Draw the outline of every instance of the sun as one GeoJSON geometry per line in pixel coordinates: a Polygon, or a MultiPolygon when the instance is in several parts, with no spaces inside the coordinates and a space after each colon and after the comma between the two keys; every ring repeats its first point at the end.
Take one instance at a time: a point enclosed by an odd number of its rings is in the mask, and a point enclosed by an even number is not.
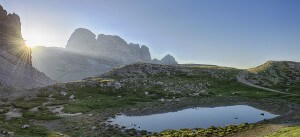
{"type": "Polygon", "coordinates": [[[32,48],[36,46],[32,43],[34,42],[32,42],[25,40],[25,46],[29,48],[32,48]]]}

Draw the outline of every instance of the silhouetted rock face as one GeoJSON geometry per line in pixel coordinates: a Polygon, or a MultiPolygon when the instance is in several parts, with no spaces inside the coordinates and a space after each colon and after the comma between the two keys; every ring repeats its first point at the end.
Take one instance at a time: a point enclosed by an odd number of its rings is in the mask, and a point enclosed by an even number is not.
{"type": "Polygon", "coordinates": [[[30,51],[26,46],[21,34],[21,25],[20,18],[17,14],[13,13],[14,14],[8,14],[6,10],[5,11],[1,5],[0,6],[0,49],[5,51],[10,54],[23,61],[30,65],[32,65],[31,60],[31,55],[30,51]]]}
{"type": "MultiPolygon", "coordinates": [[[[12,87],[15,89],[26,89],[44,86],[56,83],[45,75],[33,67],[31,63],[31,53],[29,49],[25,46],[24,41],[21,34],[21,25],[19,16],[15,14],[8,14],[0,5],[0,85],[4,87],[12,87]]],[[[0,87],[0,99],[3,92],[7,93],[6,95],[11,93],[11,90],[7,91],[3,91],[0,87]]]]}
{"type": "Polygon", "coordinates": [[[79,28],[74,31],[71,36],[66,47],[68,50],[98,57],[106,58],[122,62],[125,64],[137,62],[150,62],[151,60],[150,51],[149,53],[149,48],[145,46],[141,46],[137,44],[131,44],[133,43],[127,44],[127,42],[126,41],[118,36],[99,34],[96,40],[95,36],[97,36],[89,30],[83,28],[79,28]]]}

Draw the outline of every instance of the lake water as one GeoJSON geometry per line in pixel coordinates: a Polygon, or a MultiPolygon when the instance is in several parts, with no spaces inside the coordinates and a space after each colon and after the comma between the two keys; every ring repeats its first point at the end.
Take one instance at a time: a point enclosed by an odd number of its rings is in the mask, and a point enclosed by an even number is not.
{"type": "Polygon", "coordinates": [[[134,128],[138,130],[146,130],[152,132],[159,132],[168,129],[196,128],[208,128],[211,126],[223,126],[235,124],[250,123],[255,123],[265,119],[273,118],[279,116],[262,110],[257,109],[253,107],[245,105],[237,105],[233,106],[228,106],[209,108],[199,107],[186,109],[175,112],[172,112],[157,114],[142,116],[134,116],[118,115],[114,118],[109,119],[109,121],[112,121],[111,124],[118,124],[120,127],[123,126],[127,128],[134,128]]]}

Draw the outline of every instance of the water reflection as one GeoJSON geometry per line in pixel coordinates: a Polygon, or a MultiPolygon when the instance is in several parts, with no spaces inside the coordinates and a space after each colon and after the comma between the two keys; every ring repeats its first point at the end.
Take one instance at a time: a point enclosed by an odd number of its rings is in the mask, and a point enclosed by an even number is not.
{"type": "Polygon", "coordinates": [[[207,128],[211,126],[224,126],[234,124],[250,123],[254,123],[265,119],[269,119],[278,116],[262,110],[257,109],[253,107],[245,105],[237,105],[233,106],[225,106],[221,107],[207,108],[199,107],[186,109],[175,112],[170,112],[166,113],[149,115],[145,116],[134,116],[118,115],[113,119],[109,119],[109,121],[112,121],[111,124],[118,124],[119,126],[123,126],[127,128],[134,128],[138,130],[146,130],[152,132],[158,132],[162,131],[166,129],[171,129],[194,128],[207,128]]]}

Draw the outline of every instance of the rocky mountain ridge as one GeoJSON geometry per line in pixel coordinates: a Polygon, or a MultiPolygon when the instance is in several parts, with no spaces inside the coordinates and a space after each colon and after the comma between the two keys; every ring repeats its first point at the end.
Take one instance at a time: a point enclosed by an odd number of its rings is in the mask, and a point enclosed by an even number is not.
{"type": "Polygon", "coordinates": [[[136,62],[150,62],[151,60],[150,51],[149,53],[149,48],[144,45],[140,46],[139,44],[135,44],[129,43],[128,45],[125,40],[118,36],[99,34],[96,40],[96,36],[94,33],[87,29],[81,28],[77,28],[72,34],[66,46],[66,49],[69,50],[81,53],[85,53],[89,55],[93,55],[99,57],[109,58],[123,62],[125,64],[136,62]]]}
{"type": "Polygon", "coordinates": [[[178,64],[174,57],[169,54],[160,60],[156,59],[151,60],[150,52],[148,47],[144,45],[135,44],[131,43],[128,44],[125,40],[118,36],[99,34],[96,39],[96,34],[87,29],[81,28],[77,28],[71,35],[65,48],[43,47],[36,47],[33,51],[34,56],[33,59],[33,65],[40,70],[52,78],[58,81],[67,82],[74,81],[100,74],[107,72],[115,67],[117,67],[138,62],[160,64],[178,64]]]}

